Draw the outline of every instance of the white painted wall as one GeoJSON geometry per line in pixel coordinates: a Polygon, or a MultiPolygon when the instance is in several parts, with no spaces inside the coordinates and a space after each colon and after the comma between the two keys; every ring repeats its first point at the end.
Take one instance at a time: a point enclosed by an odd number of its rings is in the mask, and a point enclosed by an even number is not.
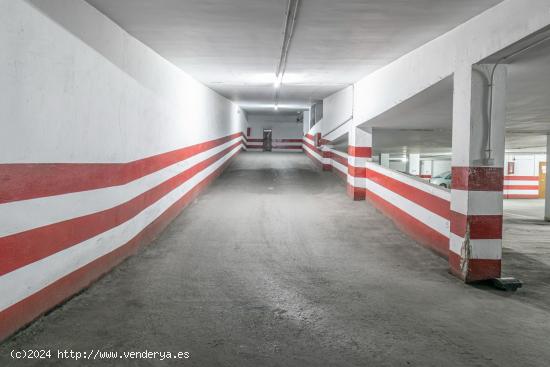
{"type": "Polygon", "coordinates": [[[331,95],[323,100],[323,123],[322,128],[324,133],[328,132],[338,126],[352,118],[353,114],[353,94],[354,86],[350,86],[343,89],[338,92],[331,95]]]}
{"type": "MultiPolygon", "coordinates": [[[[226,162],[241,150],[241,134],[246,125],[246,114],[236,105],[193,79],[129,35],[106,17],[82,0],[0,0],[0,142],[0,163],[124,163],[234,134],[234,138],[186,158],[152,172],[137,172],[144,175],[121,185],[119,180],[112,186],[70,191],[52,195],[39,193],[39,197],[0,204],[0,237],[30,233],[46,226],[56,228],[46,239],[59,242],[64,248],[0,276],[0,340],[89,282],[110,267],[112,259],[120,260],[131,252],[131,247],[159,231],[191,197],[216,175],[226,162]],[[63,234],[77,232],[81,225],[71,220],[87,215],[104,228],[102,233],[87,234],[76,243],[64,243],[63,234]],[[118,219],[125,216],[123,207],[136,198],[139,213],[119,224],[118,219]],[[150,204],[143,196],[162,186],[158,199],[150,204]],[[44,290],[48,302],[37,302],[31,295],[44,290]],[[179,184],[166,194],[162,185],[166,182],[179,184]],[[116,254],[106,262],[96,261],[108,254],[116,254]],[[191,167],[201,167],[192,175],[184,174],[191,167]],[[59,283],[59,278],[73,276],[71,282],[59,283]],[[147,235],[141,239],[140,233],[147,228],[147,235]],[[96,263],[87,269],[81,267],[96,263]],[[203,168],[200,162],[209,163],[203,168]]],[[[38,236],[19,240],[18,245],[32,245],[32,251],[44,245],[45,236],[38,236]]],[[[10,180],[14,178],[6,167],[0,187],[5,192],[11,189],[10,180]]],[[[79,183],[79,170],[67,169],[69,181],[79,183]]],[[[37,165],[43,173],[48,167],[37,165]]],[[[171,160],[160,160],[161,165],[171,160]]]]}
{"type": "Polygon", "coordinates": [[[238,106],[198,82],[131,36],[83,0],[0,0],[0,124],[0,163],[27,162],[126,162],[243,131],[246,120],[245,114],[238,106]]]}
{"type": "Polygon", "coordinates": [[[511,154],[507,153],[505,156],[504,174],[507,176],[539,176],[539,162],[546,162],[546,155],[544,154],[517,153],[511,154]],[[514,162],[514,174],[508,174],[508,162],[514,162]]]}
{"type": "Polygon", "coordinates": [[[420,154],[409,154],[408,159],[408,172],[413,175],[420,175],[420,154]]]}
{"type": "Polygon", "coordinates": [[[303,128],[302,132],[304,136],[307,134],[310,129],[310,121],[311,111],[309,110],[303,112],[303,128]]]}
{"type": "Polygon", "coordinates": [[[272,139],[301,139],[303,136],[303,127],[302,123],[297,123],[296,121],[297,115],[258,115],[250,114],[248,117],[248,124],[247,126],[251,128],[251,138],[263,138],[263,129],[272,129],[272,139]]]}
{"type": "Polygon", "coordinates": [[[432,160],[422,160],[420,163],[420,175],[431,175],[432,173],[432,164],[433,166],[432,160]]]}

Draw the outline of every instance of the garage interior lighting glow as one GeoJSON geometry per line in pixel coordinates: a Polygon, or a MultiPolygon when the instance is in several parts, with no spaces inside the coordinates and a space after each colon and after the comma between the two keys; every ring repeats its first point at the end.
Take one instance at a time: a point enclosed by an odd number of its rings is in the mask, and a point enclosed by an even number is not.
{"type": "Polygon", "coordinates": [[[276,77],[274,84],[274,88],[277,89],[281,86],[282,80],[282,78],[280,77],[276,77]]]}

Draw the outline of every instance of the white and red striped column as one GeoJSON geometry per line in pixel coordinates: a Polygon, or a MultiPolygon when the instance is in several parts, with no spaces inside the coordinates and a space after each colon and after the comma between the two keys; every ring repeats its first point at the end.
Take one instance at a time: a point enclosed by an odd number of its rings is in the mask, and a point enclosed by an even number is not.
{"type": "Polygon", "coordinates": [[[503,181],[506,83],[506,67],[498,66],[494,74],[492,97],[492,112],[490,112],[488,98],[491,94],[489,88],[492,66],[482,65],[472,67],[469,65],[457,70],[454,76],[454,89],[452,141],[452,176],[449,260],[450,271],[467,283],[501,277],[503,181]]]}
{"type": "Polygon", "coordinates": [[[348,163],[347,186],[348,195],[354,200],[365,200],[366,181],[366,162],[371,161],[372,155],[372,133],[352,126],[348,134],[349,139],[348,144],[348,163]]]}

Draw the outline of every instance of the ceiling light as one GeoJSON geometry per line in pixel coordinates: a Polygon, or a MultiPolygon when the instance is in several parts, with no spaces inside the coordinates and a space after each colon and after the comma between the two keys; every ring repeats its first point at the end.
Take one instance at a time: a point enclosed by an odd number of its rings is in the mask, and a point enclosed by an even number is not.
{"type": "Polygon", "coordinates": [[[279,107],[278,104],[275,104],[274,106],[274,110],[277,111],[279,107]]]}
{"type": "Polygon", "coordinates": [[[276,89],[280,87],[281,86],[282,78],[277,76],[276,77],[274,84],[274,88],[276,88],[276,89]]]}

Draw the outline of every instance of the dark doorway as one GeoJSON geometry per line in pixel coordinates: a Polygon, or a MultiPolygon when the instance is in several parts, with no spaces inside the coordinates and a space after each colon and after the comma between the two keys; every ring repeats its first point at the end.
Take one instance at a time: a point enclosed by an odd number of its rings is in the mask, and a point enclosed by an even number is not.
{"type": "Polygon", "coordinates": [[[263,132],[263,151],[271,151],[272,149],[272,130],[270,129],[264,129],[263,132]]]}

